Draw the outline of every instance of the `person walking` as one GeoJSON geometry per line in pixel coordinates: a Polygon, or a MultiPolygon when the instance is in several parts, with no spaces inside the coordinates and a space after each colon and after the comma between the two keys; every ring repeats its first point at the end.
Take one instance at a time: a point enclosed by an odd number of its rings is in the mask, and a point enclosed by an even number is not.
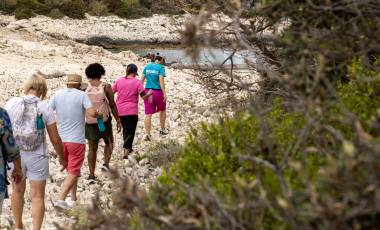
{"type": "Polygon", "coordinates": [[[104,152],[104,163],[102,169],[104,170],[108,170],[111,157],[114,145],[112,126],[112,122],[111,112],[116,122],[117,132],[121,132],[121,125],[118,113],[114,99],[114,93],[110,84],[104,83],[101,80],[102,76],[105,75],[105,70],[103,66],[98,63],[95,63],[88,66],[85,71],[89,83],[85,92],[89,98],[92,104],[94,109],[101,113],[102,112],[105,129],[102,133],[98,126],[97,119],[87,116],[86,115],[85,136],[88,141],[89,149],[88,153],[89,175],[88,179],[92,181],[96,180],[95,173],[97,153],[100,138],[105,142],[104,152]]]}
{"type": "Polygon", "coordinates": [[[57,154],[63,170],[66,166],[63,154],[63,146],[58,132],[54,113],[49,104],[49,103],[41,101],[46,97],[47,91],[47,86],[45,78],[39,74],[34,74],[24,82],[24,88],[25,96],[12,98],[6,103],[5,108],[10,116],[11,121],[13,125],[13,131],[16,143],[20,149],[22,169],[25,177],[20,183],[12,182],[12,189],[11,203],[16,229],[23,229],[22,215],[24,204],[24,196],[26,188],[26,177],[29,181],[31,191],[32,205],[33,230],[41,229],[45,212],[45,193],[46,181],[49,177],[49,166],[48,147],[46,141],[46,130],[57,154]]]}
{"type": "Polygon", "coordinates": [[[81,174],[81,168],[83,164],[85,153],[85,115],[96,118],[97,117],[101,117],[101,114],[95,111],[92,106],[91,102],[86,93],[81,90],[82,78],[80,75],[72,74],[67,76],[67,88],[60,90],[54,94],[51,100],[51,105],[57,116],[59,127],[59,133],[63,141],[64,149],[64,156],[67,162],[67,172],[68,174],[63,183],[61,192],[58,199],[55,203],[56,208],[67,209],[71,208],[71,205],[66,202],[67,195],[71,192],[71,200],[75,203],[77,200],[77,190],[78,178],[81,174]]]}
{"type": "Polygon", "coordinates": [[[117,95],[116,103],[118,112],[120,116],[121,122],[123,129],[123,136],[124,142],[123,147],[124,151],[123,156],[124,159],[128,159],[128,155],[133,151],[133,143],[136,129],[138,121],[138,106],[139,96],[145,100],[152,95],[152,91],[145,92],[142,82],[135,77],[138,75],[138,67],[134,64],[128,64],[126,71],[126,76],[121,77],[116,80],[112,88],[117,95]]]}
{"type": "Polygon", "coordinates": [[[151,141],[151,135],[152,115],[159,112],[160,116],[160,126],[161,128],[159,132],[161,136],[169,134],[165,131],[166,115],[166,108],[167,94],[165,84],[165,78],[166,76],[164,64],[164,58],[158,55],[155,58],[155,62],[148,63],[145,67],[143,71],[142,80],[144,83],[146,79],[145,91],[147,92],[150,90],[154,91],[152,97],[144,101],[145,113],[145,130],[146,134],[145,141],[151,141]]]}
{"type": "MultiPolygon", "coordinates": [[[[7,183],[8,185],[7,176],[7,163],[13,163],[14,167],[11,175],[12,183],[19,184],[23,177],[21,166],[21,159],[18,147],[15,143],[15,139],[14,138],[10,119],[8,114],[4,108],[0,108],[0,146],[1,144],[0,153],[0,214],[1,216],[3,203],[4,199],[8,198],[8,192],[7,183]]],[[[0,222],[0,228],[2,227],[0,222]]]]}

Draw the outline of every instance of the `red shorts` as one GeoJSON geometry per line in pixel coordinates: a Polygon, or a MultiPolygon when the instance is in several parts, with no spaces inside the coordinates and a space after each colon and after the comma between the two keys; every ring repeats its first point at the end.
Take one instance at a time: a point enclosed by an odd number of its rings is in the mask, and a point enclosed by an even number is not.
{"type": "MultiPolygon", "coordinates": [[[[149,99],[144,100],[145,114],[148,115],[149,115],[153,114],[157,112],[166,111],[166,102],[164,98],[164,94],[163,94],[162,90],[153,90],[153,95],[148,98],[149,99]]],[[[146,89],[145,92],[148,93],[150,89],[146,89]]]]}
{"type": "Polygon", "coordinates": [[[67,142],[62,144],[64,144],[64,153],[65,159],[67,162],[67,172],[73,175],[80,176],[81,174],[81,168],[83,164],[85,155],[85,144],[73,143],[67,142]]]}

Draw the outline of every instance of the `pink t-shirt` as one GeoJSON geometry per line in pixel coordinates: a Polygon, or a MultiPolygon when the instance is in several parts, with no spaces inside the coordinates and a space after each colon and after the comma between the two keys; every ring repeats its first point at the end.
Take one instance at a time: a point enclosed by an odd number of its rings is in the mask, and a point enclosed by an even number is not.
{"type": "Polygon", "coordinates": [[[116,80],[113,86],[113,90],[117,95],[116,103],[119,115],[119,116],[134,115],[138,115],[138,102],[140,93],[144,91],[144,87],[142,82],[138,79],[133,77],[121,77],[116,80]]]}

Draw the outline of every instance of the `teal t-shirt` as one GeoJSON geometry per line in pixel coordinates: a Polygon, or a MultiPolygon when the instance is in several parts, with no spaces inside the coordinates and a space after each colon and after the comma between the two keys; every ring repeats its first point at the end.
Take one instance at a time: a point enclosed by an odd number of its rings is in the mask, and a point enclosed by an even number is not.
{"type": "Polygon", "coordinates": [[[150,63],[148,64],[147,64],[143,71],[143,73],[146,79],[146,83],[145,88],[148,89],[161,89],[159,79],[160,76],[166,77],[165,71],[165,67],[163,65],[156,63],[150,63]]]}

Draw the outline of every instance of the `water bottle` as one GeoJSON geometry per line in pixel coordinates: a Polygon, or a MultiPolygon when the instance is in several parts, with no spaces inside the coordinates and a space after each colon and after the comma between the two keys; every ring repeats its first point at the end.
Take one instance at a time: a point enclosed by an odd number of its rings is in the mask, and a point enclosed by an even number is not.
{"type": "Polygon", "coordinates": [[[37,116],[37,130],[42,130],[44,129],[44,125],[43,118],[42,114],[39,113],[37,116]]]}
{"type": "Polygon", "coordinates": [[[106,129],[105,126],[103,119],[101,116],[99,116],[97,117],[97,121],[98,127],[100,132],[105,132],[106,129]]]}

